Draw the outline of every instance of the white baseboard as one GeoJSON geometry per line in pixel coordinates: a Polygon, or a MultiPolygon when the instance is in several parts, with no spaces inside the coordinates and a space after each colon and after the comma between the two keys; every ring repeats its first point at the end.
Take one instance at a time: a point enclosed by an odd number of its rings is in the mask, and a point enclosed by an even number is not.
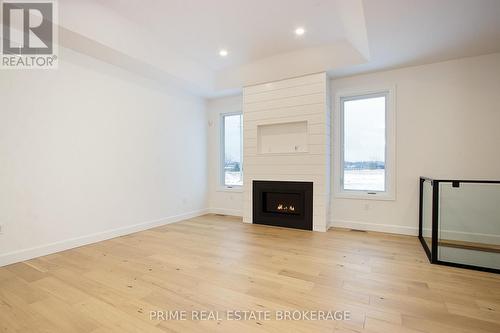
{"type": "Polygon", "coordinates": [[[242,217],[243,215],[242,211],[240,210],[235,209],[217,208],[211,208],[210,207],[209,212],[213,214],[218,214],[234,216],[242,217]]]}
{"type": "Polygon", "coordinates": [[[418,235],[418,228],[414,227],[402,226],[395,225],[379,224],[363,222],[342,220],[332,220],[329,227],[337,227],[353,229],[360,230],[380,232],[391,233],[416,236],[418,235]]]}
{"type": "Polygon", "coordinates": [[[24,249],[11,252],[0,255],[0,267],[11,264],[50,254],[70,249],[93,243],[145,230],[164,225],[207,214],[210,211],[207,209],[203,209],[197,211],[181,214],[160,219],[114,229],[74,238],[47,244],[31,248],[24,249]]]}

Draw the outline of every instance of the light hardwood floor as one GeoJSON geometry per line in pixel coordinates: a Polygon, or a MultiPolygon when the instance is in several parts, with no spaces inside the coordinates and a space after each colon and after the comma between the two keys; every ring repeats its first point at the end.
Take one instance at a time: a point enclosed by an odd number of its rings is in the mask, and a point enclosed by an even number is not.
{"type": "Polygon", "coordinates": [[[260,331],[267,332],[487,332],[500,333],[500,275],[440,266],[430,265],[417,238],[376,233],[336,230],[320,233],[245,224],[239,218],[208,215],[0,268],[0,332],[209,332],[213,331],[242,332],[260,331]],[[241,310],[288,310],[345,310],[351,312],[351,321],[226,321],[165,321],[150,320],[150,310],[212,311],[241,310]]]}

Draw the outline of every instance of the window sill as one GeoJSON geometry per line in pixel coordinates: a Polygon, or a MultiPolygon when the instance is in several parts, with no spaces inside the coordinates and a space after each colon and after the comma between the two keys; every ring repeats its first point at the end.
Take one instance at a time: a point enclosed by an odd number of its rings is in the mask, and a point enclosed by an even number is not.
{"type": "Polygon", "coordinates": [[[396,199],[395,195],[391,193],[372,194],[368,194],[364,192],[359,193],[353,192],[336,192],[338,193],[334,193],[334,198],[343,199],[367,200],[388,201],[395,201],[396,199]]]}
{"type": "Polygon", "coordinates": [[[225,192],[242,193],[243,191],[243,187],[241,186],[235,186],[231,187],[219,186],[216,191],[219,192],[225,192]]]}

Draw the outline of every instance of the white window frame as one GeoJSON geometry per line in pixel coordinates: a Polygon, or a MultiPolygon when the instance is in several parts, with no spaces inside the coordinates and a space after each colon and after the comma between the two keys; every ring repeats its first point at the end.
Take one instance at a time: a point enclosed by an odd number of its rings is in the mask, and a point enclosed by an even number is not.
{"type": "MultiPolygon", "coordinates": [[[[239,111],[223,113],[219,114],[219,129],[220,133],[219,152],[219,190],[226,191],[230,191],[241,192],[243,185],[226,185],[225,182],[225,168],[224,170],[225,162],[225,133],[224,118],[227,116],[241,115],[243,118],[243,112],[239,111]]],[[[240,136],[241,162],[240,169],[243,175],[243,119],[242,119],[241,138],[240,136]]]]}
{"type": "Polygon", "coordinates": [[[334,168],[333,172],[334,184],[334,196],[338,198],[378,200],[396,200],[396,121],[395,98],[396,90],[395,86],[381,88],[338,91],[335,95],[335,110],[333,120],[333,127],[335,132],[333,145],[334,149],[334,168]],[[343,102],[346,101],[372,97],[380,95],[386,95],[386,124],[385,179],[385,191],[353,190],[343,190],[344,156],[344,117],[343,102]]]}

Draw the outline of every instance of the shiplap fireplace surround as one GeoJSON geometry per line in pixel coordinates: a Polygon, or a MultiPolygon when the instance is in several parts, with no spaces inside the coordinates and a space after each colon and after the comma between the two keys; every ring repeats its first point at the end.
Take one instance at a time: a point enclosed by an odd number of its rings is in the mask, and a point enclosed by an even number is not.
{"type": "Polygon", "coordinates": [[[313,182],[313,231],[324,231],[328,229],[330,198],[330,144],[331,140],[329,84],[326,73],[320,73],[300,77],[245,87],[243,91],[243,134],[244,192],[243,221],[252,224],[252,180],[285,181],[304,181],[313,182]]]}

